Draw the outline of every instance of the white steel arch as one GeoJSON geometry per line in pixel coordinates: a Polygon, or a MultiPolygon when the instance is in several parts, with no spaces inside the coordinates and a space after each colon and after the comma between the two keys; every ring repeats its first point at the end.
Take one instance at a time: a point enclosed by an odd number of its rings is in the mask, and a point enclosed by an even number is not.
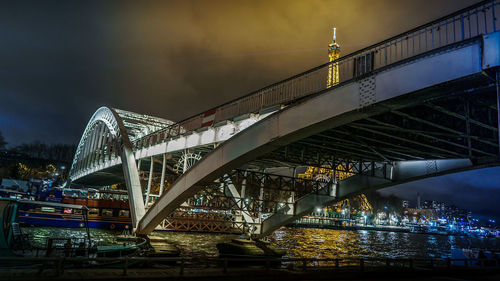
{"type": "Polygon", "coordinates": [[[139,138],[146,134],[173,124],[173,122],[168,120],[163,119],[107,107],[101,107],[92,116],[86,127],[78,145],[73,161],[69,175],[70,181],[77,179],[83,174],[89,171],[98,170],[104,163],[121,160],[126,185],[128,190],[132,221],[135,226],[145,213],[142,191],[136,161],[131,143],[131,139],[139,138]]]}

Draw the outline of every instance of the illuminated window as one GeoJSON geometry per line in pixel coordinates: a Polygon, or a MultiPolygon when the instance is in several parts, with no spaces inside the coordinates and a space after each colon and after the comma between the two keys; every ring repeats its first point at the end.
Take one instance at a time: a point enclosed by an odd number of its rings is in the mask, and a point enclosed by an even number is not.
{"type": "Polygon", "coordinates": [[[129,217],[129,212],[130,214],[129,210],[120,210],[119,213],[119,217],[129,217]]]}
{"type": "Polygon", "coordinates": [[[69,208],[64,208],[64,214],[72,214],[73,213],[73,209],[69,208]]]}
{"type": "Polygon", "coordinates": [[[102,212],[102,216],[113,216],[113,210],[111,209],[103,209],[102,212]]]}
{"type": "Polygon", "coordinates": [[[55,212],[55,209],[52,207],[41,207],[41,211],[44,212],[55,212]]]}
{"type": "Polygon", "coordinates": [[[98,216],[99,214],[99,209],[95,208],[90,208],[88,213],[90,217],[91,216],[98,216]]]}

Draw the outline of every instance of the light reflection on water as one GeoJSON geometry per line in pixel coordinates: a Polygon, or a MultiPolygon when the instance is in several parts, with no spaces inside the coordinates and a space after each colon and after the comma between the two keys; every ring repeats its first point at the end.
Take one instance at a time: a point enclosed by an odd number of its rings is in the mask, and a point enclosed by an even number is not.
{"type": "MultiPolygon", "coordinates": [[[[34,245],[32,246],[45,247],[47,238],[87,238],[87,231],[83,228],[67,228],[35,227],[23,227],[22,230],[23,234],[28,234],[32,239],[31,243],[34,245]]],[[[98,229],[90,229],[91,236],[92,238],[92,242],[97,245],[107,245],[111,244],[116,243],[115,235],[119,235],[120,233],[115,231],[98,229]]]]}
{"type": "MultiPolygon", "coordinates": [[[[362,230],[354,231],[319,229],[281,228],[273,233],[269,238],[272,244],[287,250],[286,257],[295,258],[358,258],[362,257],[393,258],[410,258],[449,257],[451,248],[464,248],[468,247],[496,249],[500,248],[500,239],[490,238],[471,238],[455,236],[448,236],[362,230]]],[[[164,237],[179,248],[182,256],[191,257],[214,257],[218,255],[216,247],[217,243],[229,241],[239,236],[232,234],[219,234],[172,232],[161,231],[153,234],[164,237]]],[[[47,237],[66,237],[81,238],[86,237],[85,229],[33,227],[23,227],[23,232],[32,234],[37,243],[44,244],[47,237]]],[[[110,244],[115,242],[115,236],[121,233],[108,230],[91,229],[92,240],[100,244],[110,244]]]]}
{"type": "Polygon", "coordinates": [[[392,258],[409,258],[450,257],[451,248],[465,248],[469,247],[478,248],[492,248],[496,249],[500,247],[500,243],[498,239],[492,238],[471,238],[455,236],[449,236],[377,231],[369,231],[365,230],[353,231],[338,230],[316,229],[283,228],[275,232],[270,238],[272,242],[281,248],[288,249],[287,257],[318,258],[358,258],[363,257],[392,258]]]}

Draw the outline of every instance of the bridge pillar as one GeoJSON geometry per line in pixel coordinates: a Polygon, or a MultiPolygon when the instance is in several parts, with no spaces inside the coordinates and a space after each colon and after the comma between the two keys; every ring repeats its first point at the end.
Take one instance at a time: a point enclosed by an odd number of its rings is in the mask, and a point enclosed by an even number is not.
{"type": "Polygon", "coordinates": [[[496,84],[497,102],[497,119],[498,137],[498,145],[499,143],[498,156],[500,160],[500,69],[496,71],[496,84]]]}
{"type": "Polygon", "coordinates": [[[254,233],[260,233],[261,229],[261,224],[257,221],[260,219],[254,219],[251,214],[248,210],[248,206],[245,200],[244,196],[245,188],[244,186],[246,182],[246,180],[242,188],[241,195],[238,191],[236,187],[229,178],[225,180],[224,184],[228,189],[228,190],[240,211],[243,220],[249,227],[250,235],[254,233]]]}
{"type": "Polygon", "coordinates": [[[152,180],[153,176],[154,168],[154,158],[152,155],[150,158],[150,167],[148,179],[146,195],[145,201],[144,205],[147,207],[148,206],[151,189],[152,180]]]}
{"type": "Polygon", "coordinates": [[[158,196],[161,196],[163,191],[164,185],[165,176],[166,168],[167,154],[163,154],[162,157],[162,169],[160,183],[159,192],[158,196]]]}
{"type": "Polygon", "coordinates": [[[132,222],[134,232],[137,227],[139,222],[145,214],[145,209],[139,175],[134,155],[132,149],[131,149],[123,145],[122,150],[122,164],[126,186],[127,186],[132,222]]]}

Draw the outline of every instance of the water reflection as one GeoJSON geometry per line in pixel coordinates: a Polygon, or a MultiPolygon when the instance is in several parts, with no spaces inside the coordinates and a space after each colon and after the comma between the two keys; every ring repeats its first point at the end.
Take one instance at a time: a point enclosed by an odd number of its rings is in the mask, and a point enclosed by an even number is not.
{"type": "Polygon", "coordinates": [[[356,231],[312,229],[285,228],[280,230],[279,236],[277,233],[270,237],[273,243],[284,249],[288,249],[287,256],[292,257],[343,258],[377,257],[380,258],[411,258],[450,257],[451,248],[465,248],[469,247],[486,248],[498,248],[499,244],[496,238],[471,238],[455,236],[448,236],[390,232],[368,231],[364,230],[356,231]]]}
{"type": "MultiPolygon", "coordinates": [[[[281,228],[273,233],[269,238],[274,245],[287,250],[286,257],[295,258],[358,258],[362,257],[395,258],[413,258],[450,257],[450,249],[455,248],[464,248],[471,247],[496,249],[500,248],[499,239],[491,238],[472,238],[453,236],[432,235],[392,232],[383,232],[362,230],[358,231],[330,230],[320,229],[281,228]]],[[[230,241],[238,235],[226,234],[218,234],[171,232],[154,232],[154,235],[165,237],[169,241],[179,247],[182,256],[191,257],[216,257],[218,253],[216,247],[217,243],[230,241]]],[[[47,237],[86,237],[85,229],[57,228],[25,227],[22,232],[32,234],[36,243],[43,247],[47,237]]],[[[110,244],[115,242],[115,235],[121,234],[108,230],[91,229],[91,234],[93,241],[99,244],[110,244]]]]}

